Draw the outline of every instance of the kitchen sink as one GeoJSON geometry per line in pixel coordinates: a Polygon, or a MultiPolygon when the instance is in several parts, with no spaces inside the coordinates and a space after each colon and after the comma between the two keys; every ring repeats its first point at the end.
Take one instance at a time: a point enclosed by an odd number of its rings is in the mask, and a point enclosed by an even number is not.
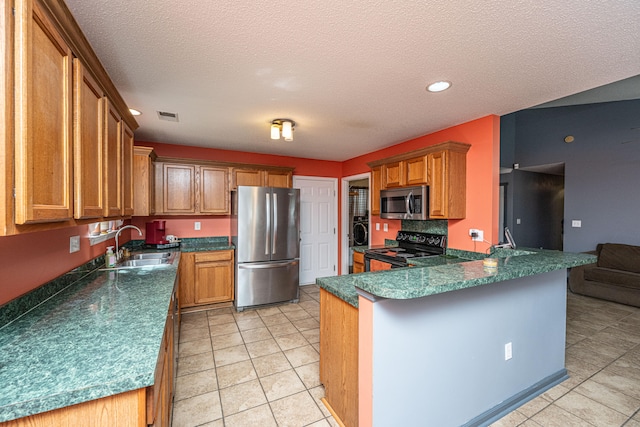
{"type": "Polygon", "coordinates": [[[175,253],[169,252],[165,252],[161,253],[141,253],[133,254],[130,258],[121,260],[113,267],[106,267],[100,270],[116,270],[120,269],[147,268],[152,268],[172,265],[175,258],[175,253]]]}
{"type": "Polygon", "coordinates": [[[170,258],[172,254],[171,252],[162,252],[160,253],[141,253],[133,254],[131,257],[132,260],[137,260],[158,259],[163,259],[170,258]]]}
{"type": "Polygon", "coordinates": [[[166,264],[170,264],[169,259],[161,259],[155,258],[157,259],[133,259],[122,261],[116,264],[116,268],[120,266],[123,267],[135,267],[150,266],[166,264]]]}

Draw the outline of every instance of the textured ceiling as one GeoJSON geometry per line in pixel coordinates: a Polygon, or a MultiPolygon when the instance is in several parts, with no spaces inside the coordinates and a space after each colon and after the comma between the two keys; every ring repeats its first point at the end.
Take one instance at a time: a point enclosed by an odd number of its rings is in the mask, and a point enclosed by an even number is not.
{"type": "Polygon", "coordinates": [[[330,160],[344,160],[489,114],[503,115],[640,74],[640,2],[636,0],[587,2],[580,0],[408,1],[355,0],[347,2],[335,0],[296,2],[288,0],[181,1],[155,0],[65,0],[128,105],[142,111],[135,139],[330,160]],[[269,121],[283,116],[298,122],[292,142],[269,140],[269,121]],[[427,83],[442,79],[453,81],[453,87],[435,95],[424,90],[427,83]],[[157,110],[179,113],[179,123],[158,120],[157,110]]]}

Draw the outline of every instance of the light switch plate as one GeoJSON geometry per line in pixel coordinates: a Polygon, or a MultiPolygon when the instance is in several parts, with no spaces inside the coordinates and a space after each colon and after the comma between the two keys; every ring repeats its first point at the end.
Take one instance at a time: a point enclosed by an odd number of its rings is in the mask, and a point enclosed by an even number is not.
{"type": "Polygon", "coordinates": [[[201,222],[197,221],[195,222],[194,223],[194,230],[201,230],[201,222]]]}
{"type": "Polygon", "coordinates": [[[388,232],[388,225],[389,224],[385,223],[383,225],[383,230],[384,232],[388,232]]]}
{"type": "Polygon", "coordinates": [[[79,251],[80,249],[80,236],[71,236],[70,239],[69,253],[74,253],[79,251]]]}

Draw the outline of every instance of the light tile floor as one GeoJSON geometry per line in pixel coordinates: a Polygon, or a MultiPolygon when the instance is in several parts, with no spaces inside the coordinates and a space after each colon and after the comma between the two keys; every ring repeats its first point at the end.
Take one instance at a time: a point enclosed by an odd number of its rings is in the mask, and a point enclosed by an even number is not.
{"type": "MultiPolygon", "coordinates": [[[[325,427],[338,425],[320,401],[325,393],[319,381],[319,288],[314,285],[301,287],[300,304],[287,304],[238,312],[230,307],[184,314],[182,318],[174,408],[173,426],[211,426],[215,427],[260,426],[325,427]]],[[[493,427],[518,426],[528,427],[611,426],[640,427],[640,309],[568,293],[566,365],[570,378],[494,423],[493,427]]]]}
{"type": "Polygon", "coordinates": [[[319,380],[319,288],[315,285],[300,287],[300,302],[247,310],[238,314],[232,307],[183,314],[178,356],[177,382],[175,391],[173,427],[194,426],[212,426],[219,427],[254,426],[329,427],[338,425],[320,400],[324,395],[324,389],[319,380]]]}

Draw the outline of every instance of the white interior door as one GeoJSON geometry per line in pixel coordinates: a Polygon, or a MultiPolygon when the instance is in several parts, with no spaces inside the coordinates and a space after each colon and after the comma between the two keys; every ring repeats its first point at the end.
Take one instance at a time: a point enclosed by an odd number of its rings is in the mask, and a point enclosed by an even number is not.
{"type": "Polygon", "coordinates": [[[293,187],[300,189],[300,230],[301,234],[300,251],[300,284],[314,284],[317,277],[333,276],[337,274],[337,237],[336,233],[337,221],[337,179],[333,178],[309,177],[303,177],[293,176],[293,187]]]}

